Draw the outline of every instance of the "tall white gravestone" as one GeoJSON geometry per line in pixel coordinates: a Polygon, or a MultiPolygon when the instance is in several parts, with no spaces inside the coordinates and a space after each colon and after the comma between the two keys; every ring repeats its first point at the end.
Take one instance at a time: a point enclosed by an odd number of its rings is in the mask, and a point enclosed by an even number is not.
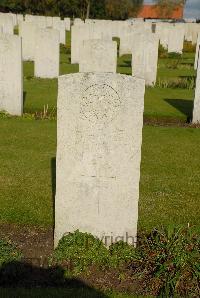
{"type": "Polygon", "coordinates": [[[11,15],[3,13],[0,13],[0,27],[1,25],[3,29],[3,33],[5,34],[8,34],[13,35],[14,31],[14,26],[13,17],[11,15]]]}
{"type": "Polygon", "coordinates": [[[94,40],[89,40],[83,41],[82,49],[80,53],[79,72],[105,72],[116,73],[117,65],[117,42],[113,41],[100,40],[99,38],[98,40],[92,39],[94,40]]]}
{"type": "Polygon", "coordinates": [[[197,65],[197,75],[196,82],[195,97],[194,101],[193,116],[193,123],[200,123],[200,48],[199,51],[197,65]]]}
{"type": "Polygon", "coordinates": [[[12,115],[18,115],[18,116],[22,115],[23,109],[23,98],[22,63],[22,55],[21,38],[15,35],[6,35],[2,34],[0,37],[0,110],[5,111],[12,115]]]}
{"type": "Polygon", "coordinates": [[[57,17],[53,17],[53,28],[59,31],[60,35],[60,42],[61,44],[65,44],[66,42],[66,31],[65,26],[66,28],[65,21],[59,20],[61,19],[57,17]]]}
{"type": "Polygon", "coordinates": [[[58,30],[50,29],[38,29],[37,32],[36,36],[35,55],[35,66],[34,70],[35,74],[35,77],[46,78],[55,78],[59,76],[59,56],[60,42],[59,38],[60,38],[59,32],[58,30]]]}
{"type": "Polygon", "coordinates": [[[19,34],[22,38],[22,56],[24,61],[34,61],[35,53],[35,47],[36,33],[37,27],[34,23],[27,21],[23,21],[25,22],[21,22],[19,26],[19,34]]]}
{"type": "Polygon", "coordinates": [[[70,18],[64,18],[65,25],[65,29],[66,31],[70,31],[71,27],[71,22],[70,18]]]}
{"type": "Polygon", "coordinates": [[[180,28],[172,27],[169,31],[168,49],[168,52],[173,52],[182,54],[184,43],[184,29],[180,28]]]}
{"type": "Polygon", "coordinates": [[[78,229],[83,232],[91,233],[109,244],[112,235],[115,242],[129,235],[129,242],[136,238],[137,230],[139,189],[142,135],[144,96],[145,87],[144,80],[119,74],[91,73],[79,73],[59,77],[57,143],[57,179],[55,209],[55,247],[65,233],[72,232],[78,229]]]}
{"type": "Polygon", "coordinates": [[[148,34],[139,34],[135,35],[135,43],[133,44],[132,51],[132,74],[135,76],[145,79],[145,84],[149,86],[153,86],[156,82],[157,75],[158,55],[159,39],[157,35],[152,33],[148,34]]]}
{"type": "Polygon", "coordinates": [[[200,34],[199,32],[196,46],[196,49],[195,60],[194,67],[195,71],[196,70],[198,66],[199,56],[200,50],[199,52],[200,48],[200,34]]]}

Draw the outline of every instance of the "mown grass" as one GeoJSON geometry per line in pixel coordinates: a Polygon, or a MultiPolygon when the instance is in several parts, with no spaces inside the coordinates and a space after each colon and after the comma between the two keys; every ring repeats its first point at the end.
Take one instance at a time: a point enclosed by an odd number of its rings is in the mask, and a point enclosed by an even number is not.
{"type": "MultiPolygon", "coordinates": [[[[168,226],[176,224],[187,225],[195,225],[200,232],[200,216],[198,208],[199,202],[199,188],[200,172],[199,167],[200,129],[167,127],[157,127],[145,126],[143,130],[142,160],[141,169],[139,212],[139,230],[149,231],[155,227],[168,226]]],[[[52,226],[54,222],[55,168],[56,144],[56,121],[44,120],[46,121],[23,118],[0,118],[0,162],[1,166],[0,177],[0,221],[43,226],[52,226]]],[[[185,89],[155,88],[146,88],[144,117],[148,117],[180,119],[184,121],[191,116],[193,104],[194,91],[185,89]]],[[[34,64],[30,62],[24,62],[24,112],[32,114],[43,110],[44,104],[50,111],[56,108],[57,92],[57,80],[45,80],[34,78],[34,64]]],[[[74,289],[65,289],[59,288],[33,289],[27,293],[27,289],[0,289],[1,297],[52,297],[135,297],[131,295],[110,293],[103,294],[85,287],[74,289]]],[[[184,53],[176,68],[177,59],[169,58],[159,59],[158,78],[163,79],[196,76],[192,66],[194,59],[194,53],[184,53]]],[[[70,35],[67,33],[67,45],[61,49],[60,74],[78,72],[78,65],[70,65],[70,35]]],[[[129,54],[118,58],[118,73],[131,74],[131,58],[129,54]]]]}
{"type": "MultiPolygon", "coordinates": [[[[200,221],[200,215],[197,207],[199,203],[199,189],[200,171],[198,165],[200,146],[200,129],[184,128],[157,127],[145,126],[143,130],[142,163],[141,171],[140,200],[139,225],[140,229],[151,229],[155,226],[167,225],[175,223],[184,224],[190,223],[198,226],[200,221]]],[[[47,120],[34,120],[15,118],[10,118],[6,119],[0,119],[0,162],[1,166],[0,181],[1,186],[0,199],[0,221],[47,226],[52,225],[54,220],[53,213],[53,203],[54,199],[53,194],[52,184],[55,185],[55,167],[56,145],[56,122],[47,120]]]]}

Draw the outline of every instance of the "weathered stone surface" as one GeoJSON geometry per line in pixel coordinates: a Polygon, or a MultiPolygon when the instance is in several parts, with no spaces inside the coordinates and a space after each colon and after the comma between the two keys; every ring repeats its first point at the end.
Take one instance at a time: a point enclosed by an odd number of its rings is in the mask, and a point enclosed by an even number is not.
{"type": "Polygon", "coordinates": [[[188,23],[186,24],[185,25],[186,28],[185,33],[185,38],[187,41],[191,41],[193,45],[194,44],[197,42],[198,33],[200,33],[200,24],[192,23],[188,23]]]}
{"type": "Polygon", "coordinates": [[[5,15],[7,16],[11,16],[13,21],[12,20],[13,26],[15,26],[17,25],[17,15],[13,13],[7,13],[5,15]]]}
{"type": "Polygon", "coordinates": [[[75,18],[73,21],[73,25],[80,25],[84,24],[84,21],[83,20],[79,18],[75,18]]]}
{"type": "Polygon", "coordinates": [[[49,16],[47,16],[46,19],[46,28],[52,28],[53,26],[53,17],[49,16]]]}
{"type": "Polygon", "coordinates": [[[21,115],[23,111],[23,105],[22,68],[22,57],[21,38],[15,35],[8,35],[2,34],[0,37],[0,109],[7,112],[12,115],[21,115]]]}
{"type": "Polygon", "coordinates": [[[168,44],[168,52],[173,52],[182,54],[184,42],[184,29],[180,28],[178,28],[174,26],[169,30],[169,34],[168,39],[169,37],[168,44]]]}
{"type": "Polygon", "coordinates": [[[194,100],[193,117],[193,123],[200,123],[200,65],[199,61],[200,53],[200,49],[199,49],[197,65],[197,74],[196,83],[195,96],[194,100]]]}
{"type": "Polygon", "coordinates": [[[199,52],[200,48],[200,34],[199,32],[198,36],[196,48],[195,60],[194,67],[195,71],[197,69],[199,60],[199,56],[200,50],[199,52]]]}
{"type": "Polygon", "coordinates": [[[25,21],[28,22],[35,23],[33,24],[37,25],[37,27],[45,29],[43,28],[46,28],[46,18],[45,16],[33,15],[26,15],[25,17],[25,21]]]}
{"type": "Polygon", "coordinates": [[[61,44],[65,44],[66,42],[66,33],[65,26],[66,28],[65,21],[59,20],[61,19],[57,17],[53,17],[53,28],[59,31],[60,35],[60,42],[61,44]]]}
{"type": "Polygon", "coordinates": [[[80,59],[80,54],[82,45],[84,40],[97,39],[101,39],[101,37],[99,33],[97,35],[96,31],[95,33],[90,31],[91,26],[87,24],[83,24],[85,25],[73,25],[71,29],[71,62],[72,64],[77,63],[79,63],[80,59]]]}
{"type": "MultiPolygon", "coordinates": [[[[78,229],[83,232],[89,232],[105,241],[105,236],[109,237],[113,236],[113,242],[128,234],[135,239],[137,232],[138,208],[141,150],[142,136],[144,95],[145,87],[144,80],[119,74],[84,73],[59,76],[58,109],[57,170],[56,174],[57,178],[55,209],[55,247],[64,234],[78,229]]],[[[107,238],[107,245],[111,238],[107,238]]]]}
{"type": "Polygon", "coordinates": [[[160,43],[165,49],[168,49],[169,37],[170,31],[172,27],[172,24],[165,23],[159,22],[157,23],[156,24],[156,33],[159,37],[160,43]]]}
{"type": "Polygon", "coordinates": [[[79,72],[107,72],[116,73],[117,63],[117,42],[97,39],[99,40],[92,39],[94,40],[89,40],[83,41],[83,43],[82,48],[80,53],[79,72]]]}
{"type": "Polygon", "coordinates": [[[24,61],[34,61],[35,53],[35,47],[36,33],[37,27],[34,23],[27,21],[29,22],[24,21],[19,24],[19,34],[22,38],[22,56],[24,61]]]}
{"type": "Polygon", "coordinates": [[[19,23],[22,22],[24,21],[24,16],[21,14],[17,14],[17,25],[21,24],[19,23]]]}
{"type": "Polygon", "coordinates": [[[71,22],[70,18],[64,18],[65,25],[65,29],[66,31],[70,31],[71,29],[71,22]]]}
{"type": "Polygon", "coordinates": [[[158,53],[159,42],[159,38],[155,35],[157,34],[149,33],[151,34],[139,34],[135,35],[135,41],[133,45],[132,52],[132,73],[134,76],[139,77],[145,79],[145,84],[149,86],[153,86],[155,84],[157,75],[158,53]]]}
{"type": "Polygon", "coordinates": [[[36,33],[35,55],[35,75],[36,77],[45,78],[55,78],[59,76],[59,49],[60,47],[59,42],[60,34],[59,36],[59,31],[54,29],[38,29],[36,33]]]}
{"type": "Polygon", "coordinates": [[[135,39],[135,35],[138,34],[152,33],[151,32],[151,25],[148,23],[136,23],[136,21],[133,25],[129,25],[129,23],[128,22],[124,22],[124,24],[118,34],[119,34],[120,42],[120,56],[124,55],[125,54],[131,54],[132,52],[132,48],[134,43],[136,43],[135,39]]]}
{"type": "Polygon", "coordinates": [[[2,28],[4,34],[8,34],[13,35],[14,31],[14,26],[13,17],[11,15],[3,13],[0,13],[0,25],[2,28]]]}

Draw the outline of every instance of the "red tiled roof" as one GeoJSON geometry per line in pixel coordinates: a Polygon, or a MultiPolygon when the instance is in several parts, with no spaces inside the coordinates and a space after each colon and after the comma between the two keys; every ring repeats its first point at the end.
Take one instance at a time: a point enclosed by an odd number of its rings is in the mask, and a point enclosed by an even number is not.
{"type": "Polygon", "coordinates": [[[182,19],[183,17],[184,8],[181,4],[181,6],[177,6],[170,14],[171,15],[167,15],[168,13],[162,10],[155,5],[143,5],[142,9],[140,10],[138,16],[136,17],[145,18],[150,18],[154,19],[161,18],[178,19],[182,19]]]}

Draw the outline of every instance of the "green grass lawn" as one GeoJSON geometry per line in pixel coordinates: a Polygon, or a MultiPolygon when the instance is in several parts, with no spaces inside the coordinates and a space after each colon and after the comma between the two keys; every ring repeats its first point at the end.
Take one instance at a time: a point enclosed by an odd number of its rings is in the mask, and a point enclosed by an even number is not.
{"type": "MultiPolygon", "coordinates": [[[[52,185],[55,174],[56,136],[56,121],[45,121],[21,118],[0,118],[0,157],[1,167],[0,180],[1,184],[0,201],[0,220],[9,222],[26,223],[47,226],[53,224],[53,204],[54,199],[52,185]]],[[[169,223],[198,224],[199,216],[196,207],[198,203],[198,181],[200,177],[197,162],[200,143],[199,138],[200,133],[199,129],[150,127],[146,126],[143,131],[142,165],[141,178],[140,207],[139,225],[141,229],[150,229],[155,226],[169,223]]],[[[146,88],[144,117],[150,118],[171,118],[185,121],[192,114],[194,90],[183,89],[161,88],[146,88]]],[[[43,111],[45,105],[50,112],[56,109],[57,91],[57,80],[40,79],[34,78],[34,64],[30,62],[24,62],[24,112],[32,114],[43,111]]],[[[184,53],[177,63],[177,58],[165,58],[159,59],[158,78],[174,78],[187,75],[191,77],[195,75],[192,64],[194,60],[194,53],[184,53]],[[174,69],[170,68],[174,65],[179,65],[174,69]]],[[[70,65],[70,34],[67,32],[67,45],[61,47],[60,74],[78,72],[78,65],[70,65]]],[[[131,55],[125,55],[118,58],[118,72],[131,75],[131,55]]]]}
{"type": "MultiPolygon", "coordinates": [[[[0,221],[3,222],[43,226],[48,227],[54,225],[55,173],[56,139],[56,120],[35,120],[30,117],[5,117],[0,114],[0,162],[1,166],[0,177],[0,221]]],[[[199,163],[200,141],[200,130],[192,128],[162,127],[144,126],[143,131],[142,159],[141,172],[139,210],[139,230],[149,231],[155,227],[174,225],[178,224],[187,225],[194,225],[200,231],[199,194],[199,186],[200,174],[199,163]]],[[[149,118],[185,120],[192,115],[194,90],[183,89],[161,88],[146,88],[144,117],[149,118]]],[[[30,62],[24,62],[24,112],[32,114],[43,111],[45,105],[49,112],[56,110],[57,92],[57,79],[50,80],[34,78],[34,64],[30,62]]],[[[0,297],[111,297],[126,298],[135,296],[123,294],[115,294],[111,293],[103,294],[92,289],[83,289],[33,289],[27,294],[27,289],[0,289],[0,297]]],[[[193,69],[194,53],[184,53],[179,62],[174,58],[165,58],[159,59],[158,74],[158,79],[174,79],[182,77],[192,77],[196,75],[193,69]]],[[[61,47],[60,74],[64,74],[78,72],[78,65],[70,65],[70,34],[67,33],[67,47],[61,47]]],[[[118,58],[118,66],[116,72],[131,75],[131,55],[126,55],[118,58]]]]}
{"type": "MultiPolygon", "coordinates": [[[[197,207],[199,203],[199,189],[200,171],[199,167],[200,135],[200,129],[161,127],[157,127],[145,126],[143,130],[142,162],[141,173],[140,198],[139,227],[142,229],[150,229],[156,226],[180,223],[185,224],[189,223],[199,225],[200,219],[199,211],[197,207]]],[[[53,224],[53,203],[54,199],[53,194],[52,184],[55,185],[56,127],[56,121],[42,120],[34,120],[15,118],[8,118],[6,119],[0,119],[0,158],[1,170],[0,179],[1,183],[0,202],[0,220],[4,221],[46,226],[53,224]]]]}

